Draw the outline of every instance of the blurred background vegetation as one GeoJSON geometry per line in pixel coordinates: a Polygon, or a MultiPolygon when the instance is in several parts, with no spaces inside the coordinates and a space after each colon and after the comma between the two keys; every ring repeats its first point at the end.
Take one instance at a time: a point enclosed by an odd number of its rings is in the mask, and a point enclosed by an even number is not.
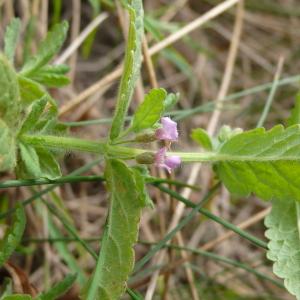
{"type": "MultiPolygon", "coordinates": [[[[143,53],[150,61],[143,64],[140,79],[137,86],[131,110],[142,100],[144,93],[156,85],[180,94],[180,100],[170,115],[179,122],[180,142],[173,149],[201,150],[190,138],[191,129],[199,127],[207,128],[215,110],[214,101],[225,99],[215,125],[217,129],[222,124],[249,129],[256,126],[270,93],[270,89],[275,75],[279,78],[270,111],[265,124],[267,128],[278,123],[285,124],[299,89],[300,49],[300,11],[299,0],[248,0],[224,10],[221,14],[204,22],[186,34],[181,31],[215,7],[228,1],[210,0],[145,0],[145,37],[143,53]],[[177,33],[183,33],[175,42],[155,50],[156,45],[177,33]]],[[[114,106],[119,81],[118,68],[123,60],[128,24],[128,17],[122,1],[104,0],[1,0],[0,5],[0,39],[2,43],[6,25],[15,17],[20,17],[22,24],[22,38],[17,51],[16,61],[19,67],[36,48],[37,44],[56,23],[66,19],[70,25],[68,38],[60,55],[56,58],[56,62],[64,62],[70,66],[69,77],[72,83],[60,89],[51,88],[51,93],[60,105],[61,121],[70,127],[70,133],[75,136],[96,140],[106,137],[114,106]]],[[[294,299],[283,289],[274,284],[271,263],[266,260],[264,251],[235,235],[228,234],[227,229],[198,214],[179,233],[172,243],[206,250],[231,260],[231,264],[171,247],[160,265],[155,256],[144,268],[130,279],[129,286],[153,299],[246,299],[250,300],[275,299],[294,299]],[[156,287],[151,293],[150,281],[155,279],[156,287]],[[161,270],[159,275],[153,270],[161,270]],[[246,264],[248,269],[240,268],[246,264]]],[[[25,281],[40,290],[47,289],[69,272],[78,272],[78,282],[64,299],[78,299],[78,287],[93,270],[95,262],[77,242],[69,239],[61,222],[50,213],[41,201],[37,201],[26,207],[28,222],[23,244],[11,261],[24,271],[25,281]]],[[[76,229],[79,236],[87,240],[92,248],[98,253],[99,241],[107,210],[107,199],[104,185],[98,181],[61,185],[45,196],[76,229]]],[[[213,213],[235,224],[242,224],[250,233],[264,240],[263,218],[268,210],[268,204],[253,197],[245,199],[230,196],[224,188],[206,205],[213,213]]],[[[148,252],[152,243],[160,241],[165,235],[174,214],[178,209],[178,203],[164,194],[150,190],[156,208],[146,210],[141,220],[140,241],[135,248],[138,261],[148,252]]],[[[215,181],[206,165],[199,171],[192,165],[185,165],[176,171],[176,181],[190,182],[192,174],[197,174],[192,183],[197,188],[188,192],[181,187],[176,187],[177,191],[185,193],[192,201],[198,202],[201,196],[215,181]]],[[[0,190],[0,211],[4,212],[18,200],[30,197],[36,191],[23,187],[0,190]]],[[[95,159],[90,154],[66,153],[60,160],[65,175],[95,159]]],[[[89,175],[103,174],[103,167],[100,162],[84,174],[89,175]]],[[[1,270],[0,283],[4,288],[7,270],[1,270]]],[[[11,174],[1,174],[1,182],[15,177],[11,174]]],[[[0,235],[5,231],[6,221],[1,220],[0,235]]],[[[20,275],[10,275],[13,281],[20,275]]],[[[188,214],[190,210],[186,209],[181,214],[188,214]]]]}

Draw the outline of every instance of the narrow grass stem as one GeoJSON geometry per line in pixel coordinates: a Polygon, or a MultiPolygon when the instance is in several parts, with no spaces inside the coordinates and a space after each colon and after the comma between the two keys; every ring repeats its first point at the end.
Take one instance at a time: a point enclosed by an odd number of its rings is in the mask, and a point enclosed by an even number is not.
{"type": "MultiPolygon", "coordinates": [[[[44,189],[25,200],[20,203],[24,206],[25,206],[31,203],[35,200],[46,194],[54,189],[58,186],[58,183],[44,189]]],[[[87,171],[93,167],[101,162],[101,159],[97,159],[89,163],[84,166],[79,168],[71,173],[70,175],[73,176],[79,175],[87,171]]],[[[0,213],[0,219],[2,219],[8,216],[16,211],[16,207],[14,207],[2,213],[0,213]]]]}
{"type": "MultiPolygon", "coordinates": [[[[0,183],[0,189],[11,188],[25,186],[51,185],[59,185],[67,183],[90,182],[100,182],[105,181],[105,177],[102,175],[78,176],[73,176],[69,175],[58,178],[54,179],[40,178],[34,179],[30,179],[8,180],[0,183]]],[[[145,178],[147,183],[166,183],[180,187],[187,187],[194,190],[199,190],[199,188],[195,186],[189,185],[185,183],[180,181],[167,179],[163,178],[158,178],[149,176],[145,178]]]]}
{"type": "Polygon", "coordinates": [[[228,264],[234,267],[242,269],[248,272],[253,274],[257,277],[261,279],[267,280],[271,282],[277,286],[283,289],[285,289],[284,285],[280,282],[272,278],[267,275],[256,270],[245,264],[229,258],[222,256],[218,255],[214,253],[202,250],[189,247],[174,245],[175,244],[171,244],[164,246],[166,247],[179,250],[183,250],[191,252],[195,254],[203,256],[216,261],[222,262],[226,264],[228,264]]]}
{"type": "Polygon", "coordinates": [[[55,207],[55,206],[45,200],[41,197],[41,200],[43,203],[51,213],[52,214],[58,218],[63,225],[64,227],[69,233],[71,235],[75,238],[77,242],[79,242],[90,255],[91,255],[96,261],[98,257],[94,250],[83,240],[80,237],[77,233],[77,232],[74,226],[71,224],[69,222],[55,207]]]}
{"type": "Polygon", "coordinates": [[[103,181],[105,180],[104,176],[99,176],[93,175],[91,176],[66,176],[55,179],[40,178],[36,179],[29,179],[13,180],[9,180],[4,182],[0,182],[0,189],[7,188],[15,187],[28,186],[47,185],[50,184],[59,184],[69,183],[86,182],[103,181]]]}
{"type": "MultiPolygon", "coordinates": [[[[262,247],[260,248],[268,249],[268,247],[267,243],[259,239],[243,230],[239,228],[233,224],[213,214],[209,211],[206,209],[200,207],[198,210],[199,212],[207,217],[220,224],[226,228],[232,231],[233,231],[242,237],[248,240],[257,246],[262,247]]],[[[182,202],[187,206],[193,208],[197,207],[196,206],[193,202],[185,198],[176,192],[164,186],[160,185],[155,185],[157,188],[173,197],[174,198],[182,202]]]]}

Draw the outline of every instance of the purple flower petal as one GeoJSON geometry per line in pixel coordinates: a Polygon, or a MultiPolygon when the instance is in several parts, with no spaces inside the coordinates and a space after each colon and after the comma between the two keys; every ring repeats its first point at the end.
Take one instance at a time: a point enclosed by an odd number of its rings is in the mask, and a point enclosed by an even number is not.
{"type": "Polygon", "coordinates": [[[173,121],[168,117],[162,117],[161,120],[162,128],[157,129],[155,134],[157,139],[161,140],[172,141],[177,141],[178,139],[177,123],[173,121]]]}
{"type": "Polygon", "coordinates": [[[160,149],[156,152],[155,157],[155,164],[160,167],[164,164],[165,159],[166,155],[166,147],[164,147],[160,149]]]}
{"type": "Polygon", "coordinates": [[[181,160],[179,156],[169,156],[171,157],[167,157],[166,156],[165,163],[170,169],[174,169],[178,167],[181,163],[181,160]]]}
{"type": "Polygon", "coordinates": [[[180,165],[181,161],[180,157],[176,156],[171,156],[167,157],[166,154],[167,149],[168,148],[164,147],[160,149],[159,149],[155,155],[155,164],[157,167],[164,168],[165,168],[170,174],[172,170],[180,165]]]}

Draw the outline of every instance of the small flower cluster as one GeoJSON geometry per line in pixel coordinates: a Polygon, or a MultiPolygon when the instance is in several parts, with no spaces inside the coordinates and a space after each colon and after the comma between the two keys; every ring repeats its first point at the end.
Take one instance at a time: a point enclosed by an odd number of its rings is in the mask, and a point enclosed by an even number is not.
{"type": "MultiPolygon", "coordinates": [[[[178,141],[178,136],[177,123],[173,121],[168,117],[162,117],[161,120],[162,127],[156,130],[155,135],[158,140],[162,140],[167,142],[169,143],[178,141]]],[[[157,167],[161,167],[166,169],[170,174],[173,169],[174,169],[180,165],[181,161],[180,157],[178,156],[168,156],[166,155],[167,149],[167,147],[163,147],[157,151],[155,155],[154,162],[157,167]]]]}

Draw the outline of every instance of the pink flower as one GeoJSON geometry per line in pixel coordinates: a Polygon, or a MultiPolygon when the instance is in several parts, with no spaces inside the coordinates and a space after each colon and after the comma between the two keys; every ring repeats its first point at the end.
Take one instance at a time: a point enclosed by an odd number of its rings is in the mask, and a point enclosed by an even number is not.
{"type": "Polygon", "coordinates": [[[177,123],[173,121],[168,117],[162,117],[161,120],[162,128],[157,129],[155,133],[156,138],[160,140],[173,141],[177,141],[178,139],[177,123]]]}
{"type": "Polygon", "coordinates": [[[167,149],[166,147],[162,147],[155,155],[155,164],[157,167],[161,167],[166,169],[170,174],[173,168],[174,169],[180,165],[181,161],[181,160],[179,156],[171,156],[167,157],[166,154],[167,149]]]}

